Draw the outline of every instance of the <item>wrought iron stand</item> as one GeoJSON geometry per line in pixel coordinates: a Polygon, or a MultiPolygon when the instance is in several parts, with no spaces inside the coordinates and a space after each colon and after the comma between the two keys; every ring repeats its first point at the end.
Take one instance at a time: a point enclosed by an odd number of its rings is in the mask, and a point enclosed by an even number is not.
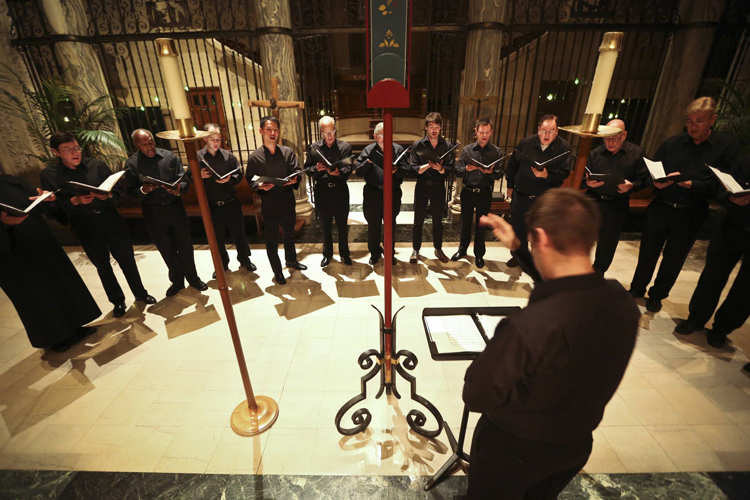
{"type": "Polygon", "coordinates": [[[421,404],[431,413],[438,423],[437,429],[433,430],[426,429],[427,417],[421,410],[411,409],[406,416],[409,427],[415,432],[427,438],[437,437],[443,430],[444,422],[440,413],[432,403],[417,393],[416,386],[416,378],[408,372],[415,369],[418,363],[416,355],[410,351],[403,349],[396,352],[396,317],[403,307],[394,314],[390,329],[386,328],[383,314],[376,307],[372,306],[378,312],[380,320],[380,349],[370,349],[359,355],[358,363],[363,370],[371,370],[361,378],[361,393],[350,400],[341,407],[335,418],[335,424],[338,431],[343,435],[353,435],[365,430],[371,422],[372,416],[368,408],[362,408],[355,410],[351,417],[354,426],[350,428],[341,427],[341,422],[347,412],[359,403],[366,399],[367,389],[367,382],[380,373],[380,385],[376,396],[377,400],[384,392],[388,395],[393,394],[397,399],[402,398],[396,386],[396,378],[397,374],[404,378],[410,385],[410,396],[412,400],[421,404]]]}

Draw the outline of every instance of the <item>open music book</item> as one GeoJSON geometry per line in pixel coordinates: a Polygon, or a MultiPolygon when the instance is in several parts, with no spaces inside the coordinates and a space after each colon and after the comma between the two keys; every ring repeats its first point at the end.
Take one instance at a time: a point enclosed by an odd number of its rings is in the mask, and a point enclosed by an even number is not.
{"type": "Polygon", "coordinates": [[[570,150],[565,152],[541,163],[534,160],[517,149],[514,151],[531,163],[532,168],[536,169],[538,171],[543,171],[546,165],[567,155],[570,154],[570,150]]]}
{"type": "MultiPolygon", "coordinates": [[[[407,148],[405,148],[403,152],[392,162],[393,166],[397,166],[398,162],[403,158],[403,156],[410,150],[411,146],[410,144],[407,148]]],[[[375,149],[372,150],[383,158],[383,153],[379,150],[375,149]]]]}
{"type": "Polygon", "coordinates": [[[241,170],[239,167],[225,174],[221,175],[216,172],[210,165],[210,164],[203,159],[201,159],[201,163],[215,176],[220,180],[222,180],[228,177],[241,170]]]}
{"type": "Polygon", "coordinates": [[[644,161],[650,174],[655,182],[661,183],[669,181],[676,183],[692,180],[694,176],[689,174],[684,174],[669,176],[668,177],[665,171],[662,162],[658,161],[654,161],[644,157],[644,161]]]}
{"type": "Polygon", "coordinates": [[[27,215],[37,206],[41,203],[45,201],[48,197],[54,194],[53,192],[47,192],[41,195],[24,209],[20,209],[16,207],[2,203],[0,203],[0,211],[6,212],[8,214],[15,217],[23,217],[27,215]]]}
{"type": "Polygon", "coordinates": [[[495,165],[501,162],[509,156],[511,155],[505,155],[489,164],[485,164],[478,160],[470,156],[466,158],[469,161],[475,165],[486,170],[491,169],[495,165]]]}
{"type": "Polygon", "coordinates": [[[430,160],[434,163],[439,163],[449,154],[457,148],[461,144],[458,142],[450,148],[443,154],[439,155],[431,148],[429,148],[420,143],[421,148],[416,149],[415,152],[420,159],[423,163],[423,165],[428,163],[430,160]]]}
{"type": "Polygon", "coordinates": [[[588,179],[590,180],[603,182],[607,185],[618,185],[624,183],[625,180],[623,175],[620,173],[595,173],[591,172],[589,168],[585,167],[588,179]]]}
{"type": "Polygon", "coordinates": [[[750,183],[746,183],[744,188],[731,174],[725,173],[707,164],[706,165],[718,179],[726,190],[732,194],[738,195],[750,194],[750,183]]]}
{"type": "Polygon", "coordinates": [[[265,176],[258,176],[256,175],[251,178],[251,182],[264,183],[270,183],[279,186],[283,185],[292,180],[303,173],[300,169],[284,178],[277,178],[265,176]]]}
{"type": "Polygon", "coordinates": [[[323,161],[326,165],[328,171],[333,171],[345,166],[349,166],[353,164],[357,156],[351,155],[335,162],[331,163],[322,153],[317,147],[313,145],[312,148],[323,161]]]}
{"type": "Polygon", "coordinates": [[[155,178],[149,176],[145,176],[141,175],[140,178],[142,184],[151,184],[169,189],[174,189],[179,186],[185,175],[184,174],[175,181],[171,183],[155,178]]]}
{"type": "Polygon", "coordinates": [[[62,190],[79,194],[87,195],[92,193],[105,195],[110,193],[117,183],[126,172],[126,170],[121,171],[111,175],[98,186],[92,186],[87,184],[74,181],[69,181],[62,185],[59,190],[62,190]]]}

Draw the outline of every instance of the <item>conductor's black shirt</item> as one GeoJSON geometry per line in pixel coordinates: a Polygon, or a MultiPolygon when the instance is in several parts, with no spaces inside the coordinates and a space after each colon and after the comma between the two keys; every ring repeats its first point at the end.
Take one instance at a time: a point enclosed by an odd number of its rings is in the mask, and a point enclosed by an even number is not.
{"type": "Polygon", "coordinates": [[[417,152],[423,149],[428,149],[433,150],[439,156],[444,155],[454,145],[450,141],[441,136],[437,139],[437,145],[433,148],[427,135],[421,139],[414,142],[408,154],[408,166],[412,173],[417,176],[418,181],[424,182],[429,181],[433,182],[444,181],[455,166],[455,150],[448,153],[442,161],[442,166],[445,168],[443,173],[431,168],[419,175],[419,169],[427,162],[420,158],[417,152]]]}
{"type": "Polygon", "coordinates": [[[295,201],[294,190],[301,181],[301,176],[294,177],[294,184],[277,186],[267,191],[258,188],[258,183],[251,180],[255,176],[283,179],[300,169],[296,155],[291,148],[281,145],[276,145],[273,155],[266,146],[262,145],[249,156],[245,174],[248,182],[257,192],[261,199],[261,212],[264,217],[275,217],[295,211],[295,201]]]}
{"type": "Polygon", "coordinates": [[[156,147],[156,155],[152,158],[139,151],[134,154],[125,161],[127,189],[128,196],[137,200],[142,200],[143,204],[158,205],[167,205],[179,198],[163,188],[155,189],[144,195],[140,189],[142,184],[140,176],[146,176],[161,180],[165,182],[172,183],[183,177],[179,185],[182,195],[188,192],[190,176],[189,172],[184,169],[180,160],[173,152],[156,147]]]}
{"type": "MultiPolygon", "coordinates": [[[[106,180],[112,173],[109,167],[101,160],[90,158],[83,158],[80,164],[74,169],[65,166],[60,160],[44,169],[40,174],[40,184],[43,189],[49,191],[55,191],[69,181],[73,181],[96,187],[106,180]]],[[[115,205],[124,195],[123,183],[121,179],[111,192],[113,196],[105,200],[94,198],[92,202],[88,204],[73,205],[70,200],[78,194],[66,190],[62,190],[55,194],[57,204],[67,216],[98,213],[107,208],[115,205]]]]}
{"type": "Polygon", "coordinates": [[[339,168],[340,175],[330,175],[328,169],[319,172],[316,167],[318,162],[325,164],[325,161],[321,159],[318,151],[323,154],[329,163],[333,164],[352,155],[352,147],[347,143],[338,139],[334,143],[331,147],[326,145],[325,140],[322,139],[313,143],[308,152],[304,166],[305,173],[317,182],[334,183],[345,183],[350,176],[354,168],[353,164],[339,168]]]}
{"type": "Polygon", "coordinates": [[[635,345],[640,313],[635,301],[619,283],[606,280],[595,272],[537,283],[525,308],[501,321],[483,353],[470,365],[465,375],[463,399],[469,411],[484,413],[497,427],[506,432],[526,439],[543,442],[570,442],[588,438],[601,421],[605,407],[621,381],[635,345]]]}
{"type": "MultiPolygon", "coordinates": [[[[244,177],[240,169],[229,177],[229,181],[225,183],[218,183],[216,176],[212,174],[209,178],[203,179],[208,201],[212,202],[225,201],[235,197],[236,191],[235,186],[239,184],[244,177]]],[[[198,158],[206,161],[217,174],[223,175],[238,168],[239,163],[236,157],[229,151],[220,148],[215,155],[210,153],[205,147],[198,152],[198,158]]],[[[205,165],[201,164],[200,167],[205,169],[205,165]]]]}
{"type": "MultiPolygon", "coordinates": [[[[540,195],[552,188],[561,186],[570,173],[570,155],[566,155],[546,165],[548,178],[539,178],[534,175],[530,161],[520,156],[514,151],[509,159],[506,174],[507,188],[516,190],[520,193],[527,195],[540,195]]],[[[519,142],[515,149],[536,162],[542,163],[570,150],[569,143],[558,135],[543,151],[538,134],[534,134],[523,139],[519,142]]]]}
{"type": "Polygon", "coordinates": [[[621,174],[623,178],[633,183],[632,189],[624,193],[619,193],[617,185],[608,183],[596,188],[592,188],[585,185],[586,180],[585,175],[582,181],[582,186],[592,193],[596,195],[618,198],[623,198],[644,188],[649,175],[643,160],[644,152],[640,146],[624,141],[621,147],[614,155],[608,151],[604,145],[599,146],[593,149],[588,156],[587,167],[593,174],[621,174]]]}
{"type": "MultiPolygon", "coordinates": [[[[735,159],[739,145],[735,138],[713,130],[707,139],[697,145],[687,133],[679,134],[668,138],[660,145],[655,155],[654,160],[662,162],[666,175],[675,172],[692,175],[692,186],[688,188],[673,184],[664,189],[654,189],[658,201],[672,204],[693,205],[699,203],[707,203],[708,199],[717,194],[720,185],[705,164],[712,166],[724,172],[729,172],[735,159]]],[[[649,175],[649,184],[653,185],[653,178],[649,175]]]]}
{"type": "Polygon", "coordinates": [[[487,188],[492,189],[494,185],[494,181],[500,178],[503,174],[503,168],[502,161],[494,166],[491,174],[486,174],[478,170],[467,171],[466,168],[469,164],[477,166],[468,159],[473,158],[485,165],[487,165],[503,157],[502,151],[500,148],[488,142],[484,148],[480,147],[477,141],[464,147],[456,164],[455,173],[456,177],[464,178],[463,183],[465,187],[472,188],[487,188]]]}
{"type": "MultiPolygon", "coordinates": [[[[356,162],[356,173],[359,177],[363,177],[367,185],[381,189],[383,185],[383,174],[384,176],[383,163],[384,158],[381,149],[376,142],[365,147],[356,162]]],[[[402,184],[404,174],[407,168],[406,163],[406,155],[401,156],[404,150],[402,146],[392,143],[393,150],[392,161],[399,159],[396,172],[392,173],[392,185],[393,189],[398,188],[402,184]]]]}

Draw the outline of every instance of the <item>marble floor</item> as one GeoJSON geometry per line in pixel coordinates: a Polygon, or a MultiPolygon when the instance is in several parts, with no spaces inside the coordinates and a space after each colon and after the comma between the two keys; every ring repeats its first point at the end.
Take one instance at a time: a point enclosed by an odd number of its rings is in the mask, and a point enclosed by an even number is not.
{"type": "MultiPolygon", "coordinates": [[[[146,286],[159,302],[151,307],[131,306],[124,318],[114,319],[95,269],[78,247],[65,248],[105,314],[96,322],[99,332],[64,354],[47,354],[30,346],[9,299],[0,294],[0,469],[218,474],[397,476],[412,478],[433,475],[451,454],[445,432],[432,441],[410,432],[404,417],[415,404],[407,398],[375,400],[371,389],[366,404],[374,416],[368,431],[347,438],[337,433],[333,419],[340,406],[358,393],[362,372],[356,359],[365,349],[378,347],[378,316],[371,304],[383,308],[383,264],[370,268],[365,243],[354,243],[352,268],[337,262],[320,269],[320,243],[300,244],[300,260],[310,267],[306,272],[294,271],[286,286],[276,286],[262,246],[252,245],[257,274],[239,270],[233,261],[228,283],[255,392],[278,400],[281,414],[271,430],[255,437],[238,437],[229,427],[229,414],[245,397],[215,280],[204,294],[189,288],[171,299],[163,296],[168,285],[164,263],[152,246],[136,246],[138,264],[146,286]]],[[[750,377],[741,368],[750,361],[750,325],[746,324],[729,338],[733,341],[724,349],[709,348],[702,332],[683,338],[672,331],[684,314],[701,269],[705,242],[699,242],[661,313],[643,315],[636,350],[625,377],[594,436],[594,450],[584,472],[588,474],[750,471],[750,377]]],[[[415,371],[419,392],[434,403],[456,433],[460,419],[462,378],[468,362],[436,362],[430,359],[421,319],[423,307],[524,305],[533,285],[517,268],[507,269],[508,251],[490,242],[484,269],[479,270],[469,261],[440,264],[426,244],[420,264],[409,265],[410,244],[398,243],[394,275],[394,311],[404,305],[397,319],[399,348],[410,349],[420,359],[415,371]]],[[[637,257],[638,242],[622,241],[608,276],[629,284],[637,257]]],[[[212,272],[209,250],[198,246],[195,255],[200,275],[207,280],[212,272]]],[[[456,243],[444,244],[449,256],[456,250],[456,243]]],[[[477,417],[471,415],[468,444],[477,417]]]]}

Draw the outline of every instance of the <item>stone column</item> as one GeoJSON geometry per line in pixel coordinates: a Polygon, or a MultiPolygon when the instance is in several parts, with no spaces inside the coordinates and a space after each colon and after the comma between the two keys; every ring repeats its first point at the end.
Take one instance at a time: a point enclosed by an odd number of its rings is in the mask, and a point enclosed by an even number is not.
{"type": "MultiPolygon", "coordinates": [[[[255,8],[256,12],[264,87],[270,95],[271,81],[272,76],[278,79],[279,100],[294,101],[299,100],[296,89],[296,73],[294,57],[289,0],[255,0],[255,8]]],[[[294,150],[300,162],[304,161],[305,144],[301,126],[301,112],[295,109],[282,109],[280,111],[280,120],[282,128],[283,143],[294,150]]],[[[300,187],[295,193],[297,201],[296,211],[298,217],[309,223],[313,218],[313,207],[309,200],[306,177],[300,182],[300,187]]]]}
{"type": "MultiPolygon", "coordinates": [[[[685,123],[684,110],[694,98],[714,39],[716,28],[697,27],[689,27],[676,31],[670,43],[651,108],[648,122],[641,145],[648,154],[654,154],[663,140],[682,131],[685,123]]],[[[725,6],[725,0],[681,0],[679,12],[681,24],[687,24],[719,21],[725,6]]]]}
{"type": "MultiPolygon", "coordinates": [[[[44,166],[29,154],[41,154],[30,140],[29,135],[26,130],[24,121],[5,112],[0,112],[0,173],[19,176],[38,184],[37,177],[37,171],[44,166]]],[[[16,75],[22,80],[22,84],[18,84],[14,76],[9,75],[8,83],[2,83],[3,90],[10,92],[23,101],[23,92],[22,85],[30,89],[34,89],[32,83],[20,54],[11,44],[11,23],[6,2],[0,2],[0,62],[13,69],[16,75]]]]}
{"type": "MultiPolygon", "coordinates": [[[[471,0],[469,7],[469,22],[466,49],[466,63],[461,84],[461,96],[476,96],[478,84],[483,83],[482,96],[497,95],[500,79],[500,53],[503,41],[503,34],[497,25],[483,23],[503,23],[506,0],[471,0]]],[[[473,124],[476,118],[476,104],[462,104],[459,109],[458,130],[458,138],[464,146],[473,142],[473,124]]],[[[449,204],[452,220],[457,221],[460,216],[460,192],[462,188],[462,179],[456,179],[453,198],[449,204]]],[[[489,118],[494,122],[497,104],[482,102],[478,116],[489,118]]]]}
{"type": "Polygon", "coordinates": [[[98,55],[91,45],[79,38],[88,36],[88,18],[84,0],[42,0],[44,11],[50,26],[53,37],[57,37],[54,48],[60,67],[64,70],[69,67],[75,67],[66,74],[66,82],[76,91],[76,100],[80,102],[85,101],[89,102],[103,95],[109,94],[103,72],[98,55]]]}

